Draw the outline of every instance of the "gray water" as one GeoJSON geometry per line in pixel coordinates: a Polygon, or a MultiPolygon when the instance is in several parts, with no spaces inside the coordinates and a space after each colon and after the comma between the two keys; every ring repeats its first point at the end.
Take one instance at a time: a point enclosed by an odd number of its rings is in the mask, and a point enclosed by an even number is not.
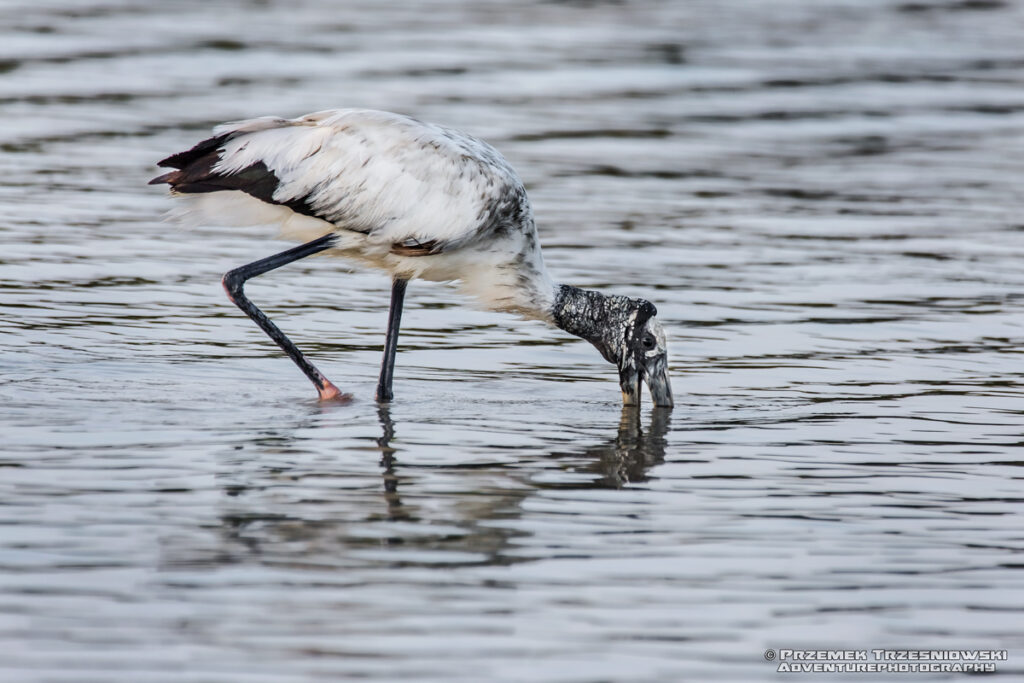
{"type": "MultiPolygon", "coordinates": [[[[1024,325],[1024,5],[996,0],[803,0],[676,2],[189,2],[7,0],[0,12],[0,681],[288,681],[348,679],[450,681],[777,681],[765,648],[1007,649],[999,680],[1024,678],[1024,457],[1024,325]],[[493,142],[522,173],[534,203],[548,267],[563,282],[652,299],[669,331],[675,410],[623,412],[613,369],[588,344],[542,325],[475,309],[447,285],[410,285],[392,406],[373,403],[390,285],[385,276],[314,258],[253,281],[248,292],[355,402],[319,405],[307,380],[223,295],[218,279],[226,270],[285,248],[262,228],[182,230],[161,220],[172,204],[162,189],[146,186],[158,159],[192,144],[218,122],[266,114],[292,116],[341,105],[389,109],[463,129],[493,142]]],[[[957,674],[846,675],[842,680],[951,680],[957,674]]]]}

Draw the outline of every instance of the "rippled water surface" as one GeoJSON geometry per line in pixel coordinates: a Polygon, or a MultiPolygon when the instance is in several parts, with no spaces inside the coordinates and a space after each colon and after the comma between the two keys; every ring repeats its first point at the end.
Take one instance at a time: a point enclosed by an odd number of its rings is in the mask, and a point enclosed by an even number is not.
{"type": "MultiPolygon", "coordinates": [[[[782,677],[761,653],[778,647],[1008,649],[1004,679],[1024,676],[1023,361],[1024,245],[1024,5],[1013,1],[903,0],[397,3],[57,1],[0,3],[0,633],[2,681],[296,681],[357,679],[452,681],[756,681],[782,677]],[[171,204],[162,189],[146,186],[158,159],[191,144],[217,122],[265,114],[292,116],[339,105],[392,109],[466,130],[492,141],[520,169],[533,199],[549,268],[564,282],[653,299],[670,334],[675,411],[622,412],[614,370],[587,344],[541,324],[476,310],[447,285],[410,285],[392,406],[372,402],[387,311],[387,277],[323,258],[301,262],[251,283],[249,292],[356,402],[320,406],[308,382],[221,293],[222,272],[284,248],[261,228],[181,230],[160,220],[171,204]]],[[[949,680],[947,674],[892,675],[891,680],[949,680]]]]}

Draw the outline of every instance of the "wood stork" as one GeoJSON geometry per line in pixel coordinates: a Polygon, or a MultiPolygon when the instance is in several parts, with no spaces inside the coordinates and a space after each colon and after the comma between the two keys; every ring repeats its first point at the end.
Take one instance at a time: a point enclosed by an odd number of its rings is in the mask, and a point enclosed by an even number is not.
{"type": "Polygon", "coordinates": [[[173,194],[192,200],[193,219],[216,225],[278,224],[282,237],[301,240],[304,244],[227,272],[222,281],[230,299],[268,334],[313,382],[322,400],[351,398],[333,385],[245,295],[242,287],[248,279],[310,255],[326,251],[389,272],[393,282],[384,355],[376,396],[379,402],[391,401],[395,354],[405,291],[409,280],[456,281],[487,308],[544,321],[591,342],[607,361],[617,365],[624,404],[639,405],[641,380],[648,384],[655,406],[674,405],[667,368],[666,336],[651,302],[554,283],[544,266],[531,207],[523,184],[509,163],[488,143],[454,130],[383,111],[341,109],[318,112],[293,119],[264,117],[224,124],[214,129],[213,136],[159,162],[159,166],[177,169],[151,180],[150,184],[169,183],[173,194]]]}

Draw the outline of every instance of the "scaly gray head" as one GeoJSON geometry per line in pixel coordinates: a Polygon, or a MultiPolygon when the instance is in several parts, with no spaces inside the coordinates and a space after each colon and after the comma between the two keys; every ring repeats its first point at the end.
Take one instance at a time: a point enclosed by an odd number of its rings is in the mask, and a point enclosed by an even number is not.
{"type": "Polygon", "coordinates": [[[664,407],[674,406],[667,365],[668,361],[666,337],[662,327],[656,318],[657,310],[649,301],[616,295],[607,296],[598,292],[562,285],[558,289],[552,311],[552,316],[557,327],[589,341],[599,350],[604,358],[618,367],[624,405],[640,405],[641,382],[648,384],[654,405],[664,407]]]}

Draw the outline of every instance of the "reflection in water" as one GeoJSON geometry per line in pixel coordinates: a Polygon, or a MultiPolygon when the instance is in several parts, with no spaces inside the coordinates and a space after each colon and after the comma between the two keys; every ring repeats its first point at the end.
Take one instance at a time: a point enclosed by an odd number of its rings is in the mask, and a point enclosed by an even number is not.
{"type": "Polygon", "coordinates": [[[382,433],[377,443],[381,451],[381,465],[383,469],[384,491],[384,496],[387,507],[387,518],[395,520],[411,519],[411,515],[403,505],[398,492],[399,479],[394,470],[396,449],[389,444],[394,437],[396,431],[390,413],[390,404],[381,402],[378,406],[378,418],[380,422],[382,433]]]}
{"type": "Polygon", "coordinates": [[[617,436],[613,442],[599,447],[588,448],[583,455],[589,458],[595,458],[594,469],[602,474],[602,478],[594,482],[595,486],[621,487],[627,484],[647,481],[647,471],[655,465],[662,463],[665,457],[666,439],[670,424],[671,409],[653,408],[647,433],[642,430],[640,410],[623,409],[617,436]]]}
{"type": "Polygon", "coordinates": [[[652,408],[648,430],[643,429],[641,411],[624,406],[615,438],[599,445],[587,447],[581,453],[560,451],[551,453],[551,458],[570,458],[574,463],[582,461],[582,465],[575,467],[573,471],[593,473],[599,476],[583,481],[548,484],[544,488],[620,488],[629,484],[647,481],[649,468],[664,462],[667,435],[670,424],[671,410],[662,408],[652,408]]]}
{"type": "MultiPolygon", "coordinates": [[[[466,492],[462,501],[454,510],[457,519],[446,520],[457,525],[465,532],[457,541],[444,544],[444,549],[478,553],[486,547],[486,564],[506,564],[510,560],[502,553],[511,538],[523,534],[512,529],[508,521],[521,518],[521,503],[535,489],[568,488],[620,488],[628,484],[646,481],[651,467],[664,461],[667,434],[670,426],[671,410],[658,408],[652,409],[649,425],[645,432],[641,410],[623,406],[615,437],[603,443],[585,448],[580,452],[553,451],[542,457],[546,460],[565,462],[564,468],[574,474],[584,472],[598,475],[581,482],[575,476],[563,482],[530,483],[514,495],[507,490],[466,492]],[[491,524],[496,520],[503,520],[502,524],[491,524]]],[[[397,449],[390,444],[397,431],[388,404],[380,404],[377,411],[382,433],[376,443],[381,451],[381,461],[386,518],[391,521],[423,521],[402,499],[399,489],[403,478],[399,473],[403,468],[414,472],[418,466],[414,461],[400,465],[396,457],[397,449]]],[[[469,470],[456,468],[456,475],[469,476],[469,470]]],[[[405,543],[411,539],[392,538],[391,542],[405,543]]],[[[415,486],[415,477],[405,476],[405,480],[415,486]]],[[[431,549],[439,549],[436,539],[431,544],[431,549]]]]}
{"type": "MultiPolygon", "coordinates": [[[[244,485],[233,478],[222,486],[230,503],[222,514],[219,548],[175,548],[173,564],[232,564],[254,559],[264,563],[296,565],[350,563],[352,552],[371,547],[399,548],[401,553],[374,557],[374,563],[435,566],[439,563],[501,565],[522,561],[510,554],[514,539],[529,535],[521,522],[524,501],[542,489],[615,489],[648,480],[650,468],[664,461],[671,410],[653,409],[645,427],[642,411],[624,407],[614,435],[605,442],[575,450],[555,450],[535,457],[550,464],[542,481],[523,479],[499,465],[437,467],[417,462],[415,454],[400,462],[393,442],[398,429],[387,404],[376,407],[381,435],[374,440],[379,451],[384,508],[379,505],[379,485],[346,486],[342,483],[355,476],[341,460],[325,469],[322,462],[313,472],[299,462],[287,465],[253,462],[252,457],[234,460],[232,465],[242,470],[249,467],[244,485]],[[285,504],[273,494],[280,480],[311,483],[304,496],[285,504]],[[438,477],[445,477],[458,495],[442,496],[433,491],[438,477]],[[352,510],[364,510],[362,518],[352,518],[352,510]],[[503,485],[493,485],[499,476],[503,485]]],[[[288,433],[259,434],[242,451],[257,451],[255,458],[301,451],[302,440],[297,434],[311,426],[308,420],[299,420],[288,433]]],[[[368,480],[373,474],[363,470],[357,478],[368,480]]]]}

